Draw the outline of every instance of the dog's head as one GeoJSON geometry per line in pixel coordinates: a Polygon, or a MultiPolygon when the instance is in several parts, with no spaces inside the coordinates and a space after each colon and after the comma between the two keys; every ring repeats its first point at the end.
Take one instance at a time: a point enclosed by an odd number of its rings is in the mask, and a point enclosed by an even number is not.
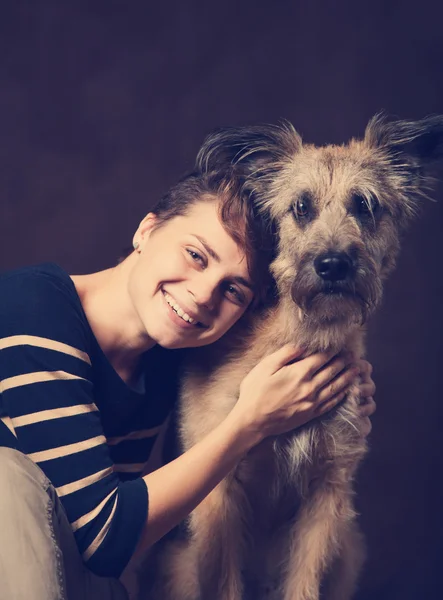
{"type": "Polygon", "coordinates": [[[353,140],[347,145],[318,147],[303,144],[302,139],[290,124],[223,130],[207,155],[212,160],[230,161],[234,173],[244,179],[244,188],[265,215],[270,216],[278,231],[278,251],[271,268],[281,298],[292,298],[305,318],[315,326],[346,325],[363,322],[381,301],[383,280],[394,267],[399,248],[399,234],[417,210],[421,198],[427,195],[431,181],[428,167],[443,155],[443,116],[430,117],[414,122],[404,121],[390,122],[380,115],[369,121],[363,140],[353,140]]]}

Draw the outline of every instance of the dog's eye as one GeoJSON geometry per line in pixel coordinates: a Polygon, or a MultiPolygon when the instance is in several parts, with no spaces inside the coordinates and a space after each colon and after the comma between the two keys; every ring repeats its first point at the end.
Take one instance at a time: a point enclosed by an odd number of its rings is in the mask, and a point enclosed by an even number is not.
{"type": "Polygon", "coordinates": [[[380,205],[377,199],[373,196],[366,197],[362,195],[357,194],[353,196],[353,201],[356,208],[357,213],[363,216],[375,216],[379,209],[380,205]]]}
{"type": "Polygon", "coordinates": [[[294,214],[297,219],[303,219],[308,217],[310,213],[310,200],[305,194],[298,199],[293,206],[293,210],[294,214]]]}

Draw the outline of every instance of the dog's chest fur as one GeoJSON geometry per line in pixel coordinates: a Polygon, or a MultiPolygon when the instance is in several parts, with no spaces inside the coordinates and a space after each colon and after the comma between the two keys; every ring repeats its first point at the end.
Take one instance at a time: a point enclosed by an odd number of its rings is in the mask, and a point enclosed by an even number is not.
{"type": "MultiPolygon", "coordinates": [[[[319,331],[317,336],[302,322],[293,307],[290,312],[283,302],[271,309],[257,321],[252,331],[241,330],[233,332],[234,342],[227,337],[222,343],[209,348],[195,349],[186,365],[180,407],[180,433],[184,451],[188,449],[222,422],[238,400],[241,381],[252,368],[263,358],[287,343],[298,345],[306,349],[306,354],[329,348],[347,348],[361,355],[363,351],[363,332],[359,326],[350,331],[339,330],[340,336],[334,331],[319,331]],[[231,348],[229,354],[224,353],[226,348],[231,348]]],[[[328,461],[347,453],[360,452],[362,445],[357,429],[358,418],[356,408],[358,401],[355,388],[341,407],[325,417],[313,421],[294,432],[266,441],[251,451],[236,469],[236,477],[240,478],[250,497],[255,499],[254,503],[258,519],[262,508],[270,518],[269,509],[278,504],[278,510],[286,513],[281,501],[289,489],[290,503],[294,504],[294,493],[305,493],[308,483],[299,467],[309,467],[309,475],[315,480],[316,471],[323,473],[328,461]]]]}
{"type": "MultiPolygon", "coordinates": [[[[294,523],[300,504],[311,492],[317,481],[327,481],[329,473],[335,473],[339,462],[351,473],[366,453],[366,445],[359,435],[357,410],[358,398],[354,391],[348,397],[344,404],[325,417],[315,420],[293,432],[266,440],[250,451],[231,474],[236,484],[240,483],[243,490],[247,508],[243,511],[244,525],[247,532],[243,568],[243,577],[248,588],[279,581],[289,542],[290,523],[294,523]]],[[[324,330],[318,338],[306,329],[293,305],[288,316],[288,306],[281,302],[255,323],[251,332],[234,331],[235,343],[227,337],[222,344],[194,351],[186,367],[180,406],[180,432],[183,451],[187,450],[221,423],[238,400],[240,384],[244,377],[261,359],[286,343],[294,343],[307,349],[308,354],[327,347],[345,347],[361,353],[363,349],[363,333],[359,327],[350,332],[341,330],[340,340],[334,331],[329,340],[324,330]],[[232,348],[227,356],[224,348],[232,348]]],[[[255,591],[255,597],[262,597],[262,592],[255,591]]]]}

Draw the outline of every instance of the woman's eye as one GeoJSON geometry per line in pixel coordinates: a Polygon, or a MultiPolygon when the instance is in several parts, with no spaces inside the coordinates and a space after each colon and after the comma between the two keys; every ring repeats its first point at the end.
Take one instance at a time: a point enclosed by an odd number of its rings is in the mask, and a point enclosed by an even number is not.
{"type": "Polygon", "coordinates": [[[231,295],[235,297],[236,299],[237,300],[242,303],[244,302],[244,298],[240,291],[235,287],[231,285],[228,285],[226,289],[227,292],[231,295]]]}
{"type": "Polygon", "coordinates": [[[190,249],[186,249],[188,253],[195,262],[200,262],[198,263],[204,264],[204,260],[202,256],[196,252],[190,249]]]}

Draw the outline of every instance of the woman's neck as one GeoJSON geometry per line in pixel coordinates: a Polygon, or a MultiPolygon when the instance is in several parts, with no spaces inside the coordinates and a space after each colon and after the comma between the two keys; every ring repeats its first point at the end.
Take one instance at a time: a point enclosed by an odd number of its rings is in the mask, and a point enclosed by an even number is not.
{"type": "Polygon", "coordinates": [[[132,266],[132,255],[115,267],[91,274],[71,276],[90,326],[102,350],[120,377],[129,385],[137,379],[141,355],[155,345],[143,329],[142,325],[133,307],[128,291],[128,279],[132,266]]]}

